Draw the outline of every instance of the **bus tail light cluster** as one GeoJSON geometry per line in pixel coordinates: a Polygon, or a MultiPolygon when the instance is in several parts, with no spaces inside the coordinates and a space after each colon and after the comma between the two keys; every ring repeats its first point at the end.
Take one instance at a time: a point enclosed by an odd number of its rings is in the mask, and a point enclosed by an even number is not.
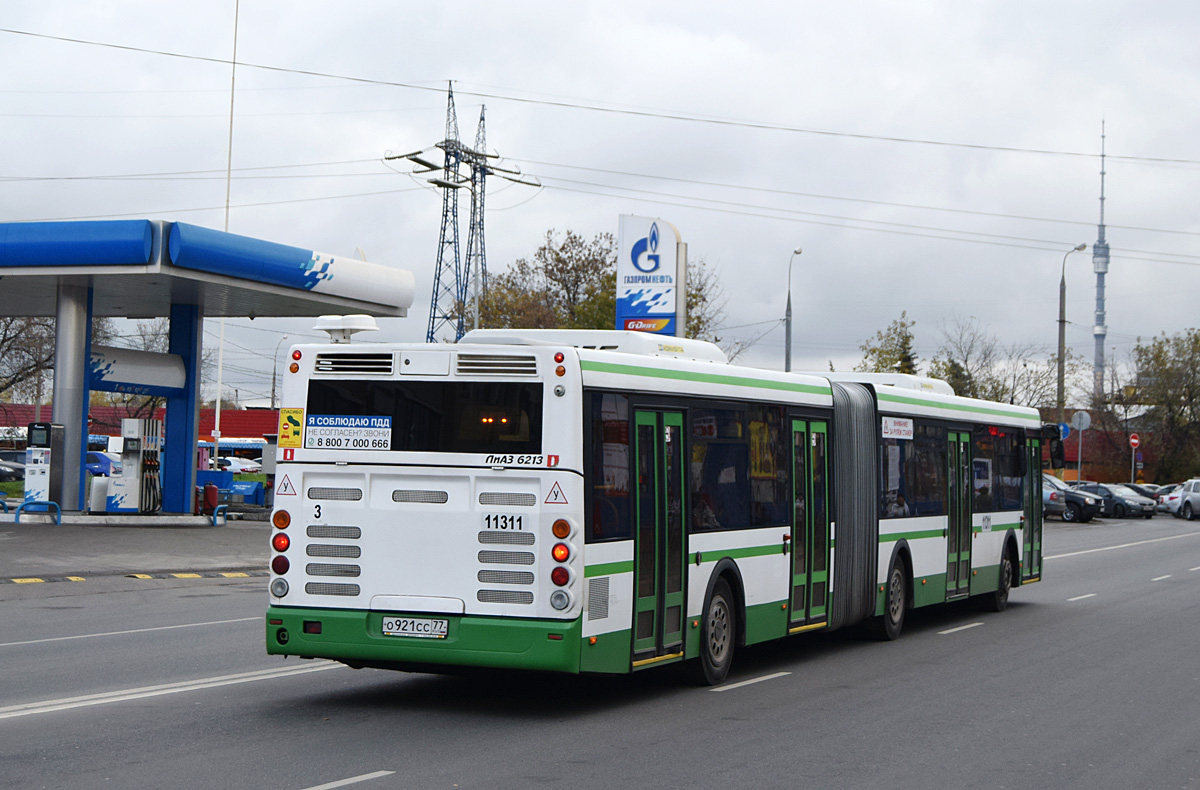
{"type": "Polygon", "coordinates": [[[572,569],[567,564],[571,559],[574,553],[571,547],[565,540],[571,536],[573,530],[572,525],[567,519],[560,518],[554,522],[551,529],[552,533],[560,542],[555,543],[551,550],[551,555],[556,564],[550,572],[550,579],[557,588],[550,594],[550,603],[555,610],[562,611],[568,609],[572,603],[572,594],[564,588],[571,584],[573,577],[572,569]]]}
{"type": "MultiPolygon", "coordinates": [[[[290,538],[284,531],[290,524],[290,514],[285,510],[277,510],[272,517],[272,524],[281,531],[274,534],[271,540],[272,548],[278,553],[271,560],[271,571],[278,576],[284,576],[290,569],[290,561],[284,553],[290,546],[290,538]]],[[[284,597],[290,589],[287,580],[278,577],[270,583],[270,591],[273,596],[279,598],[284,597]]]]}

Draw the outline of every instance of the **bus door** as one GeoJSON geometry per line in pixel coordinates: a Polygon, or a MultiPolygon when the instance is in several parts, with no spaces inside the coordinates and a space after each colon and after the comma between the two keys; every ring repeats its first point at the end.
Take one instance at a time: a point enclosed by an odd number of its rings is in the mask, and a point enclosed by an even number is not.
{"type": "Polygon", "coordinates": [[[970,558],[972,531],[972,509],[973,487],[971,456],[971,433],[950,431],[948,435],[948,476],[949,502],[947,536],[947,557],[946,598],[952,598],[967,595],[969,591],[970,577],[970,558]]]}
{"type": "Polygon", "coordinates": [[[792,426],[793,497],[794,501],[792,529],[790,541],[792,554],[789,633],[794,633],[827,624],[830,540],[827,480],[827,423],[819,421],[792,420],[792,426]]]}
{"type": "Polygon", "coordinates": [[[1021,580],[1038,580],[1041,575],[1043,514],[1041,456],[1041,442],[1039,438],[1028,437],[1026,445],[1026,466],[1023,543],[1021,580]]]}
{"type": "Polygon", "coordinates": [[[635,411],[636,509],[635,542],[635,595],[632,662],[634,669],[672,659],[682,659],[684,647],[685,598],[684,594],[685,538],[684,528],[685,464],[683,436],[683,414],[679,412],[635,411]]]}

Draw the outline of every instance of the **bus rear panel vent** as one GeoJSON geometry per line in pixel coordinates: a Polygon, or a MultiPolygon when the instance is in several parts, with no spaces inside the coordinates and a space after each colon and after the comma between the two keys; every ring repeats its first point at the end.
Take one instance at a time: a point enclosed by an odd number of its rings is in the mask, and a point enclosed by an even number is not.
{"type": "Polygon", "coordinates": [[[392,353],[366,353],[333,353],[328,352],[317,354],[314,366],[315,373],[341,373],[387,375],[392,375],[394,368],[394,357],[392,353]]]}
{"type": "Polygon", "coordinates": [[[535,356],[529,355],[473,354],[459,352],[457,356],[457,375],[537,376],[537,361],[535,356]]]}

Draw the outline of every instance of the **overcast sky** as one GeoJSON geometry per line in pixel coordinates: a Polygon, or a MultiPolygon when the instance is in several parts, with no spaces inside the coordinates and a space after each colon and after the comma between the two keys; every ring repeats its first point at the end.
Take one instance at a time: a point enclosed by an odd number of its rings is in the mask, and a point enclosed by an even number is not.
{"type": "MultiPolygon", "coordinates": [[[[972,316],[1006,343],[1056,344],[1059,273],[1064,251],[1087,241],[1089,251],[1068,258],[1068,344],[1090,363],[1095,288],[1089,245],[1097,239],[1101,121],[1107,122],[1108,346],[1120,363],[1140,338],[1192,328],[1200,290],[1200,227],[1194,202],[1200,180],[1200,9],[1189,2],[779,2],[429,3],[240,0],[229,231],[408,269],[416,277],[418,295],[407,319],[389,319],[372,339],[424,340],[441,217],[441,194],[382,156],[430,147],[444,136],[447,80],[454,80],[461,137],[471,142],[484,104],[489,148],[542,183],[540,189],[491,180],[486,204],[487,259],[492,272],[534,252],[547,229],[616,233],[619,214],[656,215],[676,225],[695,259],[715,268],[727,301],[721,337],[755,343],[737,361],[781,370],[786,275],[791,250],[803,247],[793,269],[794,369],[849,369],[862,357],[857,347],[905,311],[916,321],[917,353],[927,364],[947,322],[972,316]]],[[[235,6],[233,0],[195,2],[6,0],[0,22],[0,221],[147,217],[223,227],[235,6]]],[[[229,320],[224,383],[247,401],[270,395],[270,368],[263,364],[284,337],[312,337],[311,320],[229,320]]],[[[215,343],[216,321],[207,322],[205,343],[215,343]]],[[[464,248],[468,211],[460,211],[464,248]]]]}

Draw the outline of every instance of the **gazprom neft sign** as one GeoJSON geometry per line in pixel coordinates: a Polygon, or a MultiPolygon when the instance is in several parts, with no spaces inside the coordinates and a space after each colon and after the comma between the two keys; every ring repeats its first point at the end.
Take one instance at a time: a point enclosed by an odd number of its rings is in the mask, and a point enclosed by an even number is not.
{"type": "Polygon", "coordinates": [[[686,245],[681,244],[678,230],[665,220],[622,214],[619,219],[616,309],[616,328],[680,336],[686,320],[684,309],[686,273],[686,245]]]}

